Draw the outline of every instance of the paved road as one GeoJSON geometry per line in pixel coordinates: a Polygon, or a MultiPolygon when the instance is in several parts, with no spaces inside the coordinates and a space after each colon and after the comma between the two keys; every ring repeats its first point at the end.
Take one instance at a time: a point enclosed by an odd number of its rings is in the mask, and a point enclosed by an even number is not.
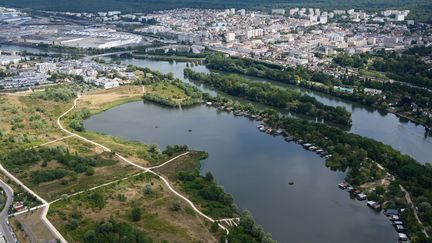
{"type": "Polygon", "coordinates": [[[42,202],[42,206],[43,210],[41,214],[40,218],[45,225],[46,225],[53,235],[55,237],[61,241],[59,242],[65,243],[67,242],[63,236],[60,233],[52,224],[47,218],[47,214],[49,209],[49,205],[48,202],[41,197],[29,188],[23,183],[18,179],[2,166],[1,162],[0,164],[0,169],[3,173],[20,186],[25,190],[34,196],[40,201],[42,202]]]}
{"type": "Polygon", "coordinates": [[[9,209],[13,202],[13,191],[6,183],[1,180],[0,181],[0,187],[2,187],[6,195],[6,202],[4,207],[0,214],[0,225],[2,233],[3,233],[1,237],[5,237],[7,243],[15,243],[16,239],[11,228],[8,223],[8,218],[9,212],[8,214],[9,209]]]}

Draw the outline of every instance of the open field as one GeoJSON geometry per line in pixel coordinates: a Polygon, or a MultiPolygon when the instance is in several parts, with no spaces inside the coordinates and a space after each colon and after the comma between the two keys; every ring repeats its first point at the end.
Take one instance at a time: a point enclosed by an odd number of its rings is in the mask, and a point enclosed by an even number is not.
{"type": "Polygon", "coordinates": [[[140,230],[144,231],[146,235],[159,242],[165,241],[172,242],[215,242],[217,241],[209,231],[203,219],[193,214],[185,203],[173,197],[173,195],[160,180],[149,175],[144,175],[136,177],[94,191],[85,193],[69,199],[52,204],[49,217],[56,225],[60,226],[60,230],[65,233],[65,238],[71,242],[78,242],[88,230],[91,230],[98,222],[102,221],[107,222],[111,216],[119,221],[125,222],[140,230]],[[131,212],[134,208],[139,208],[141,211],[141,216],[139,220],[133,221],[131,218],[131,212]],[[70,222],[75,217],[79,221],[79,225],[76,229],[71,229],[70,222]],[[103,203],[98,206],[94,205],[94,199],[96,194],[102,198],[103,203]],[[179,209],[173,209],[173,204],[179,205],[179,209]]]}
{"type": "Polygon", "coordinates": [[[112,89],[102,90],[96,90],[89,93],[82,97],[81,102],[78,108],[85,107],[91,110],[93,114],[104,111],[124,103],[135,101],[140,101],[143,94],[143,88],[140,86],[131,86],[123,86],[112,89]]]}
{"type": "MultiPolygon", "coordinates": [[[[189,151],[185,145],[168,146],[163,152],[154,145],[148,145],[133,141],[126,141],[120,138],[85,131],[82,122],[93,114],[123,103],[141,99],[143,93],[154,84],[145,86],[124,86],[108,90],[93,90],[76,99],[75,90],[68,86],[55,87],[33,94],[21,96],[0,96],[10,107],[2,110],[3,113],[20,114],[20,119],[12,121],[5,127],[0,139],[9,148],[0,151],[2,165],[27,186],[41,196],[49,211],[48,215],[49,219],[61,233],[58,237],[64,236],[69,242],[116,242],[120,241],[131,242],[138,238],[142,242],[217,242],[224,239],[227,227],[214,220],[225,218],[238,217],[232,197],[217,185],[210,173],[203,176],[199,174],[200,161],[208,156],[205,152],[189,151]],[[46,118],[46,129],[31,129],[31,123],[46,118]],[[38,139],[17,141],[10,138],[28,133],[38,139]],[[20,123],[12,129],[13,122],[20,123]],[[145,167],[156,170],[148,172],[145,167]],[[13,111],[18,106],[19,112],[13,111]],[[41,115],[34,118],[35,113],[41,115]],[[105,145],[110,149],[102,149],[105,145]],[[75,132],[69,134],[66,130],[75,132]],[[52,136],[46,135],[52,131],[52,136]]],[[[12,222],[21,240],[38,241],[52,237],[38,215],[39,210],[20,215],[12,222]]],[[[158,86],[151,90],[161,96],[182,97],[188,100],[200,100],[201,93],[183,84],[169,83],[168,90],[158,86]]],[[[12,185],[17,191],[16,201],[23,201],[29,209],[39,204],[34,197],[22,192],[22,188],[12,185]]],[[[231,237],[252,237],[243,229],[243,225],[231,237]]]]}
{"type": "Polygon", "coordinates": [[[148,93],[157,94],[163,97],[176,100],[182,100],[187,98],[187,96],[184,92],[184,91],[174,85],[162,83],[158,83],[151,85],[147,88],[146,86],[146,90],[148,93]]]}

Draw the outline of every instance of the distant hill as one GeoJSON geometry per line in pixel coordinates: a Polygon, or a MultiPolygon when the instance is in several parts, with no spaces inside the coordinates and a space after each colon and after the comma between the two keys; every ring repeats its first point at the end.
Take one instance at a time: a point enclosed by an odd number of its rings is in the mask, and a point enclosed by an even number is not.
{"type": "Polygon", "coordinates": [[[388,8],[396,8],[409,9],[413,12],[411,18],[419,20],[432,22],[432,0],[324,0],[263,0],[245,0],[241,1],[223,0],[59,0],[55,1],[49,0],[0,0],[0,5],[6,6],[61,11],[83,11],[92,12],[112,10],[119,10],[125,12],[149,12],[157,10],[180,8],[235,8],[258,9],[264,9],[274,7],[314,7],[335,9],[333,8],[346,9],[351,8],[371,10],[378,10],[388,8]]]}

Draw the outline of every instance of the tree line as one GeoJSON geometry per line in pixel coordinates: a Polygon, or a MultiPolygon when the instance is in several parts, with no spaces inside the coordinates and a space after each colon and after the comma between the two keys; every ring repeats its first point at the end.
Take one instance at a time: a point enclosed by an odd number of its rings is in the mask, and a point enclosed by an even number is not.
{"type": "Polygon", "coordinates": [[[283,89],[267,83],[251,82],[237,75],[223,75],[215,73],[207,74],[195,72],[188,68],[184,70],[185,76],[191,79],[211,86],[230,95],[245,98],[249,100],[261,103],[278,108],[287,109],[293,112],[323,119],[330,122],[347,126],[351,125],[350,113],[343,107],[334,107],[325,105],[318,101],[314,98],[297,92],[286,89],[283,89]]]}

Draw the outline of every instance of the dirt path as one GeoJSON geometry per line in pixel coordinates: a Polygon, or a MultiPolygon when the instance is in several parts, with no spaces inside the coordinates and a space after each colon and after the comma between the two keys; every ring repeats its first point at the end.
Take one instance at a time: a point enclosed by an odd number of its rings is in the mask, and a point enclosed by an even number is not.
{"type": "MultiPolygon", "coordinates": [[[[154,175],[160,178],[166,185],[170,191],[180,198],[188,203],[194,211],[212,223],[216,221],[199,210],[189,199],[178,192],[171,186],[167,179],[155,172],[151,170],[154,167],[147,168],[139,165],[127,159],[121,155],[117,153],[114,154],[122,160],[138,168],[154,175]]],[[[112,150],[104,145],[100,144],[81,136],[66,129],[65,129],[61,123],[61,118],[63,118],[77,106],[77,103],[81,96],[78,96],[74,101],[73,106],[68,110],[57,118],[57,123],[60,129],[70,135],[72,135],[82,140],[92,144],[100,147],[104,150],[108,152],[112,152],[112,150]]],[[[217,225],[222,229],[229,235],[229,230],[224,226],[220,223],[217,225]]],[[[168,161],[164,163],[165,165],[171,161],[168,161]]]]}
{"type": "MultiPolygon", "coordinates": [[[[413,213],[417,221],[422,227],[423,228],[422,230],[428,239],[429,237],[429,236],[423,224],[418,216],[416,208],[414,204],[408,191],[401,185],[399,185],[400,189],[405,193],[405,198],[408,204],[409,204],[413,211],[413,213]]],[[[392,180],[394,180],[394,176],[392,175],[388,172],[385,169],[381,164],[377,163],[376,163],[379,168],[384,171],[385,171],[388,176],[391,176],[392,180]]]]}
{"type": "Polygon", "coordinates": [[[401,190],[405,193],[405,198],[408,203],[413,211],[415,217],[417,221],[422,227],[423,228],[422,230],[424,234],[425,234],[428,239],[429,237],[429,236],[423,224],[418,216],[416,208],[413,202],[412,201],[411,197],[408,191],[401,185],[399,185],[401,190]]]}

